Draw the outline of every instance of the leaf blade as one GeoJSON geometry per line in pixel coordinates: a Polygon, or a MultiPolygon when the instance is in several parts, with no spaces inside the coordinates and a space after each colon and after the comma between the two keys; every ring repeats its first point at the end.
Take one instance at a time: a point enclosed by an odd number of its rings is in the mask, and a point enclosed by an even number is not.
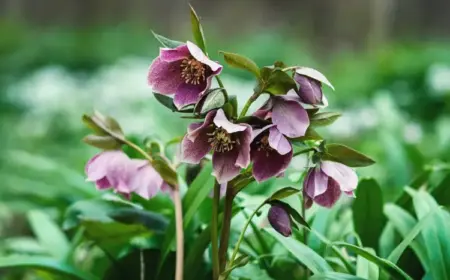
{"type": "Polygon", "coordinates": [[[261,76],[260,71],[260,69],[256,63],[252,60],[244,56],[234,53],[233,53],[221,51],[219,52],[223,55],[226,62],[229,66],[245,70],[253,74],[258,78],[261,76]]]}

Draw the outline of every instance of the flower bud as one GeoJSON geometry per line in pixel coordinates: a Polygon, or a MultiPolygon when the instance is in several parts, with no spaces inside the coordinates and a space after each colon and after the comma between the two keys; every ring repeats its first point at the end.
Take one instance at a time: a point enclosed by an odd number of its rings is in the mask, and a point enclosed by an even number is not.
{"type": "Polygon", "coordinates": [[[291,221],[289,213],[280,205],[278,204],[274,204],[270,209],[268,214],[268,218],[269,222],[274,229],[282,235],[286,237],[289,237],[292,233],[291,221]]]}
{"type": "Polygon", "coordinates": [[[323,105],[323,95],[320,81],[295,73],[294,79],[299,85],[299,89],[298,94],[303,103],[313,105],[313,106],[318,105],[323,105]]]}

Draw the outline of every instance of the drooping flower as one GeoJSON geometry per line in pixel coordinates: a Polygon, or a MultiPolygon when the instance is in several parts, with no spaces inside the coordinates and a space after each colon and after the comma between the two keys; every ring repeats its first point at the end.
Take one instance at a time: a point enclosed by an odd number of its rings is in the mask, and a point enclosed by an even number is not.
{"type": "Polygon", "coordinates": [[[305,206],[311,207],[312,201],[324,207],[332,207],[338,200],[342,192],[350,196],[354,196],[353,192],[356,188],[358,183],[358,179],[355,171],[351,168],[341,163],[329,161],[322,161],[318,166],[311,168],[305,178],[303,188],[303,193],[305,200],[305,206]]]}
{"type": "Polygon", "coordinates": [[[207,114],[203,123],[193,123],[188,128],[188,132],[183,139],[182,144],[182,162],[197,164],[213,149],[213,155],[212,159],[213,167],[213,174],[219,183],[225,183],[237,176],[242,168],[246,168],[250,162],[250,146],[252,134],[252,128],[247,124],[235,124],[230,122],[226,117],[222,109],[215,111],[211,111],[207,114]]]}
{"type": "Polygon", "coordinates": [[[160,54],[151,64],[148,74],[148,82],[155,92],[162,94],[175,94],[173,102],[177,108],[181,108],[191,104],[195,104],[200,98],[210,87],[213,76],[218,75],[222,69],[221,65],[209,59],[198,46],[189,41],[185,44],[173,49],[165,48],[160,48],[160,54]]]}
{"type": "Polygon", "coordinates": [[[271,96],[262,107],[255,112],[254,115],[263,119],[272,119],[272,123],[276,125],[278,130],[287,137],[294,138],[304,136],[310,123],[307,112],[300,103],[299,97],[292,91],[285,95],[281,96],[271,96]]]}
{"type": "Polygon", "coordinates": [[[269,125],[261,129],[254,130],[252,143],[251,146],[251,159],[253,163],[253,170],[252,170],[254,178],[259,182],[266,180],[274,176],[278,176],[284,172],[288,166],[293,156],[292,146],[291,144],[278,129],[276,125],[269,125]]]}
{"type": "Polygon", "coordinates": [[[166,184],[161,177],[146,160],[135,159],[131,159],[123,152],[119,150],[105,151],[98,154],[88,161],[85,168],[87,176],[87,181],[95,182],[98,190],[113,188],[115,192],[119,193],[127,197],[133,192],[147,199],[151,198],[161,190],[165,188],[166,184]]]}
{"type": "Polygon", "coordinates": [[[286,237],[289,237],[292,233],[292,229],[290,216],[288,212],[281,206],[277,204],[273,204],[269,210],[268,214],[268,218],[269,222],[274,229],[281,234],[286,237]]]}
{"type": "Polygon", "coordinates": [[[321,82],[306,76],[295,73],[294,75],[294,79],[299,86],[298,94],[300,98],[303,103],[308,104],[315,106],[320,105],[324,105],[325,101],[325,98],[323,94],[322,89],[321,82]]]}

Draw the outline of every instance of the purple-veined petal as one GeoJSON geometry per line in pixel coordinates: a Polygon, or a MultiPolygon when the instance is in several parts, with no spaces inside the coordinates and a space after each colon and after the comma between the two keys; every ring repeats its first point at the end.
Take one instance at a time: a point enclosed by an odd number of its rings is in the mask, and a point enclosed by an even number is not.
{"type": "Polygon", "coordinates": [[[253,164],[253,175],[258,182],[261,182],[267,180],[284,172],[292,159],[292,151],[284,155],[280,155],[276,150],[267,151],[263,149],[258,150],[257,145],[252,145],[251,157],[253,164]]]}
{"type": "Polygon", "coordinates": [[[194,141],[200,135],[210,133],[214,128],[210,126],[213,122],[213,120],[216,114],[216,111],[209,111],[206,116],[203,123],[194,123],[190,125],[189,124],[187,136],[189,140],[194,141]]]}
{"type": "Polygon", "coordinates": [[[184,83],[184,79],[181,76],[181,67],[179,61],[171,62],[166,62],[161,60],[158,56],[152,63],[149,69],[148,75],[147,77],[148,83],[152,88],[152,90],[158,93],[163,94],[172,94],[176,93],[181,84],[184,83]]]}
{"type": "Polygon", "coordinates": [[[185,83],[186,82],[182,82],[177,89],[175,94],[174,101],[174,105],[178,108],[176,109],[180,109],[188,105],[194,104],[198,102],[200,98],[202,92],[205,90],[206,86],[206,82],[197,85],[185,83]]]}
{"type": "Polygon", "coordinates": [[[204,134],[200,134],[196,137],[195,141],[191,141],[188,137],[188,134],[184,137],[181,144],[182,148],[181,157],[180,161],[187,163],[197,164],[208,154],[211,149],[210,143],[208,141],[209,137],[206,133],[204,134]]]}
{"type": "Polygon", "coordinates": [[[102,190],[111,188],[112,186],[111,184],[106,177],[103,177],[103,178],[96,181],[96,186],[98,190],[102,190]]]}
{"type": "Polygon", "coordinates": [[[235,163],[238,166],[242,168],[247,168],[250,163],[250,146],[252,139],[252,130],[251,126],[247,124],[242,125],[248,128],[242,132],[238,132],[239,142],[239,144],[234,146],[234,149],[238,149],[239,153],[235,163]]]}
{"type": "Polygon", "coordinates": [[[190,53],[188,48],[187,45],[181,45],[176,48],[172,49],[168,48],[160,48],[160,57],[162,61],[168,62],[172,62],[181,60],[190,56],[190,53]]]}
{"type": "Polygon", "coordinates": [[[313,201],[311,197],[310,198],[306,192],[305,188],[303,188],[303,202],[305,209],[307,209],[311,208],[311,207],[313,203],[313,201]]]}
{"type": "Polygon", "coordinates": [[[138,169],[136,163],[131,160],[125,153],[121,152],[114,156],[109,158],[108,169],[106,177],[111,184],[117,191],[125,193],[133,191],[130,188],[129,184],[131,180],[136,173],[138,169]]]}
{"type": "Polygon", "coordinates": [[[222,68],[222,65],[218,64],[219,63],[213,61],[208,58],[198,46],[193,43],[189,41],[188,40],[187,45],[191,55],[197,60],[204,64],[205,64],[209,66],[213,72],[218,72],[215,74],[219,74],[222,68]]]}
{"type": "Polygon", "coordinates": [[[160,189],[163,183],[163,179],[151,165],[147,161],[145,165],[139,168],[138,170],[131,180],[129,184],[131,190],[139,195],[144,198],[148,199],[156,195],[160,189]]]}
{"type": "Polygon", "coordinates": [[[313,79],[296,73],[294,76],[294,80],[298,83],[300,87],[298,93],[298,94],[302,101],[304,103],[312,105],[319,105],[323,104],[323,95],[321,85],[319,81],[313,79]]]}
{"type": "Polygon", "coordinates": [[[225,129],[228,133],[233,133],[243,131],[249,128],[247,127],[249,126],[235,124],[229,121],[225,115],[224,111],[221,109],[219,109],[216,114],[213,121],[214,123],[217,127],[225,129]]]}
{"type": "Polygon", "coordinates": [[[232,150],[227,152],[214,152],[212,157],[213,169],[213,174],[216,178],[217,182],[221,184],[229,181],[236,177],[240,172],[241,168],[238,166],[236,166],[236,162],[238,155],[239,151],[236,147],[232,150]]]}
{"type": "Polygon", "coordinates": [[[85,172],[87,176],[87,181],[94,182],[101,179],[105,177],[107,173],[108,159],[111,154],[110,152],[103,152],[96,155],[90,159],[87,163],[85,167],[85,172]]]}
{"type": "Polygon", "coordinates": [[[290,143],[279,130],[275,127],[271,127],[269,130],[269,137],[268,139],[270,147],[271,147],[277,151],[280,155],[285,155],[290,152],[291,152],[292,148],[291,144],[290,143]]]}
{"type": "Polygon", "coordinates": [[[337,162],[327,161],[323,161],[321,164],[321,168],[323,172],[336,181],[339,185],[341,190],[345,192],[350,192],[356,189],[358,182],[357,174],[353,169],[343,164],[337,162]]]}
{"type": "Polygon", "coordinates": [[[304,136],[310,122],[306,111],[301,105],[301,104],[295,101],[286,101],[280,98],[277,98],[274,103],[272,114],[272,122],[277,125],[278,130],[285,135],[292,138],[304,136]]]}
{"type": "Polygon", "coordinates": [[[252,141],[262,133],[269,129],[271,129],[269,128],[276,126],[273,124],[269,124],[271,125],[268,125],[262,128],[258,129],[252,129],[252,141]]]}
{"type": "Polygon", "coordinates": [[[302,102],[301,98],[300,98],[295,89],[290,89],[285,95],[277,96],[277,98],[280,98],[286,101],[291,101],[302,102]]]}
{"type": "Polygon", "coordinates": [[[276,204],[274,204],[269,210],[268,214],[268,218],[269,222],[274,229],[279,233],[286,237],[288,237],[292,234],[291,221],[290,216],[286,210],[281,206],[276,204]]]}
{"type": "Polygon", "coordinates": [[[328,186],[325,192],[322,194],[313,198],[313,201],[318,204],[324,207],[330,208],[339,200],[341,193],[341,191],[339,185],[336,181],[329,177],[328,182],[328,186]]]}
{"type": "Polygon", "coordinates": [[[255,116],[262,119],[267,119],[271,117],[271,112],[273,105],[273,103],[272,98],[269,98],[262,106],[253,113],[253,116],[255,116]]]}
{"type": "Polygon", "coordinates": [[[310,170],[307,175],[304,181],[304,189],[308,195],[310,197],[314,199],[316,197],[326,192],[328,185],[328,181],[329,179],[327,175],[321,171],[319,167],[315,167],[310,170]]]}

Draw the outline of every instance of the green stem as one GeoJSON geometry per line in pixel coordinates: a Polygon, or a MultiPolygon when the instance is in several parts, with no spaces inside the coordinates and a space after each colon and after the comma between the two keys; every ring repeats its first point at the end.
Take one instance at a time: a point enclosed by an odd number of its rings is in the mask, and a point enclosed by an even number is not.
{"type": "Polygon", "coordinates": [[[224,86],[224,85],[220,77],[216,75],[215,77],[220,87],[221,89],[222,87],[225,97],[225,103],[228,102],[228,93],[224,86]]]}
{"type": "MultiPolygon", "coordinates": [[[[306,221],[306,215],[305,217],[306,211],[305,203],[304,199],[304,195],[302,198],[302,202],[301,209],[302,216],[306,221]]],[[[307,244],[307,228],[305,227],[303,227],[303,242],[306,246],[307,244]]],[[[310,273],[309,269],[305,267],[306,271],[306,279],[309,279],[310,275],[310,273]]]]}
{"type": "Polygon", "coordinates": [[[221,234],[220,239],[219,258],[219,262],[220,272],[224,271],[226,265],[227,257],[227,252],[229,244],[230,229],[232,216],[232,210],[234,197],[234,193],[232,187],[228,186],[225,198],[224,210],[222,226],[221,234]]]}
{"type": "Polygon", "coordinates": [[[241,118],[245,116],[251,105],[261,94],[261,92],[259,91],[255,91],[254,93],[247,101],[239,116],[239,118],[241,118]]]}
{"type": "Polygon", "coordinates": [[[69,263],[73,264],[73,255],[76,249],[81,243],[83,239],[84,235],[85,229],[84,227],[80,227],[76,232],[72,240],[69,250],[66,255],[65,259],[67,263],[69,263]]]}
{"type": "Polygon", "coordinates": [[[218,237],[218,209],[220,198],[220,185],[216,181],[214,185],[214,192],[212,208],[211,232],[212,259],[213,273],[213,278],[214,280],[218,279],[220,272],[219,260],[218,237]]]}
{"type": "MultiPolygon", "coordinates": [[[[257,240],[261,247],[263,252],[263,254],[269,254],[270,252],[270,248],[265,240],[261,234],[261,233],[253,221],[252,222],[251,220],[250,225],[255,235],[257,240]]],[[[263,263],[267,271],[268,270],[270,269],[270,265],[268,261],[267,260],[263,260],[263,263]]],[[[243,210],[243,214],[247,220],[249,218],[248,214],[244,211],[243,210]]]]}
{"type": "Polygon", "coordinates": [[[301,150],[294,153],[293,152],[293,157],[306,153],[313,151],[315,151],[315,148],[306,148],[308,149],[301,150]]]}
{"type": "Polygon", "coordinates": [[[153,164],[153,158],[146,152],[140,147],[132,142],[128,140],[124,140],[123,142],[127,145],[135,150],[143,156],[151,163],[149,164],[153,164]]]}
{"type": "Polygon", "coordinates": [[[184,230],[183,225],[182,204],[178,186],[172,190],[173,201],[175,206],[175,213],[176,235],[176,269],[175,280],[183,280],[184,250],[184,230]]]}
{"type": "Polygon", "coordinates": [[[234,261],[236,257],[239,250],[239,247],[241,243],[244,238],[245,233],[253,218],[265,204],[265,202],[263,203],[257,207],[247,220],[245,225],[242,231],[236,244],[231,258],[229,262],[228,267],[232,267],[234,261]]]}

